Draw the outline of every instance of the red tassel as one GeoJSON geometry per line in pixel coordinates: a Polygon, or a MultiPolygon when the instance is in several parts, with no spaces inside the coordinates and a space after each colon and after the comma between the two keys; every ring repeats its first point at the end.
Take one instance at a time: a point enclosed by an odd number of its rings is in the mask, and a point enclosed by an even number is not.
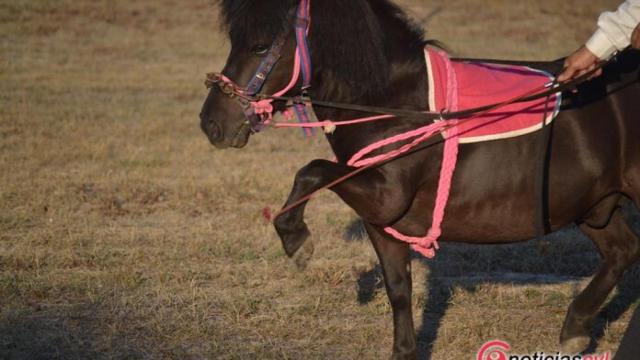
{"type": "Polygon", "coordinates": [[[264,208],[263,207],[262,214],[263,216],[267,222],[271,222],[272,220],[272,211],[270,207],[268,206],[264,208]]]}

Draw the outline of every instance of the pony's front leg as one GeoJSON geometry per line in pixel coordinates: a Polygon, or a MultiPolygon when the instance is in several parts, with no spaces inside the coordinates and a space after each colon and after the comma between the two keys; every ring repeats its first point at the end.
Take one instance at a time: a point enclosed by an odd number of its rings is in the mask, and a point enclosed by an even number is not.
{"type": "MultiPolygon", "coordinates": [[[[405,191],[399,191],[398,186],[390,182],[380,169],[370,169],[331,188],[340,197],[360,215],[365,221],[376,224],[385,225],[392,222],[409,206],[412,194],[405,191]]],[[[310,233],[304,221],[304,210],[307,202],[305,202],[287,212],[280,214],[274,221],[275,228],[282,241],[285,252],[288,256],[293,258],[298,267],[304,269],[313,252],[312,242],[308,238],[310,233]]],[[[355,168],[325,160],[314,160],[297,172],[293,188],[284,207],[288,206],[310,193],[351,172],[355,168]]]]}
{"type": "Polygon", "coordinates": [[[412,290],[411,267],[409,245],[390,238],[381,228],[365,223],[365,227],[378,256],[382,267],[387,294],[393,311],[394,333],[394,341],[392,359],[417,359],[416,343],[412,311],[412,290]]]}
{"type": "MultiPolygon", "coordinates": [[[[293,259],[297,267],[301,270],[305,268],[313,253],[313,245],[312,241],[308,240],[310,233],[304,219],[304,212],[307,202],[305,202],[294,208],[281,214],[274,219],[274,226],[281,240],[286,254],[293,259]]],[[[283,208],[287,207],[306,195],[320,188],[329,182],[334,180],[347,173],[349,168],[324,160],[314,160],[306,166],[302,168],[297,172],[291,192],[283,208]]]]}
{"type": "MultiPolygon", "coordinates": [[[[380,168],[373,168],[331,188],[339,196],[361,216],[364,222],[372,243],[378,255],[383,271],[388,296],[393,310],[394,326],[394,340],[393,359],[416,359],[416,344],[412,313],[410,259],[409,245],[390,238],[383,232],[383,227],[395,221],[405,213],[415,195],[412,190],[398,185],[402,183],[392,174],[386,173],[380,168]]],[[[276,229],[282,240],[286,253],[295,259],[298,266],[304,267],[311,255],[313,247],[308,237],[310,233],[303,219],[305,203],[279,216],[274,221],[276,229]]],[[[285,207],[312,192],[354,170],[350,167],[324,160],[314,160],[297,173],[292,191],[286,203],[285,207]]]]}

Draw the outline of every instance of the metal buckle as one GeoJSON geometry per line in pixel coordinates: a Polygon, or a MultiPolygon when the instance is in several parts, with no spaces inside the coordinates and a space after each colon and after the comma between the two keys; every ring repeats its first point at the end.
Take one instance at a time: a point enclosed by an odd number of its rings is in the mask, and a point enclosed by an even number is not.
{"type": "Polygon", "coordinates": [[[234,97],[235,95],[235,88],[232,84],[226,83],[220,84],[219,82],[219,86],[223,94],[224,94],[230,97],[234,97]]]}
{"type": "Polygon", "coordinates": [[[220,77],[218,73],[212,72],[206,74],[206,78],[204,83],[207,89],[210,89],[220,81],[220,77]]]}

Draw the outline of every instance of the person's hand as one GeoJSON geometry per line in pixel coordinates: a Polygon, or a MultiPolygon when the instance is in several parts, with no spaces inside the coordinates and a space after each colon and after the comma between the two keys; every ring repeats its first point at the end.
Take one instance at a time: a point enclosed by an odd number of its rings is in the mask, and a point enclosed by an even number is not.
{"type": "MultiPolygon", "coordinates": [[[[558,82],[564,82],[572,80],[594,69],[601,60],[586,47],[583,46],[565,60],[565,67],[562,73],[558,77],[558,82]]],[[[591,76],[591,78],[596,77],[601,75],[602,71],[601,68],[591,76]]]]}
{"type": "Polygon", "coordinates": [[[631,40],[631,46],[636,49],[640,49],[640,23],[635,29],[632,35],[631,40]]]}

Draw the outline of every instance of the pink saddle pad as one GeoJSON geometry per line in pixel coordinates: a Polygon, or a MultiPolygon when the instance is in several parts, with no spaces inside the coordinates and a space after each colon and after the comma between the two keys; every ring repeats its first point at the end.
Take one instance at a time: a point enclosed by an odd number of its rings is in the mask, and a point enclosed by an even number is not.
{"type": "MultiPolygon", "coordinates": [[[[444,51],[431,47],[426,47],[425,51],[429,81],[429,110],[441,112],[463,110],[492,104],[508,100],[544,85],[550,84],[555,78],[550,74],[524,66],[494,64],[466,61],[452,61],[444,51]]],[[[469,120],[460,121],[456,128],[448,130],[445,136],[458,135],[461,143],[468,143],[510,138],[534,132],[542,128],[543,116],[546,112],[545,123],[549,125],[558,114],[561,102],[561,92],[549,97],[546,105],[547,98],[511,104],[469,120]]]]}

